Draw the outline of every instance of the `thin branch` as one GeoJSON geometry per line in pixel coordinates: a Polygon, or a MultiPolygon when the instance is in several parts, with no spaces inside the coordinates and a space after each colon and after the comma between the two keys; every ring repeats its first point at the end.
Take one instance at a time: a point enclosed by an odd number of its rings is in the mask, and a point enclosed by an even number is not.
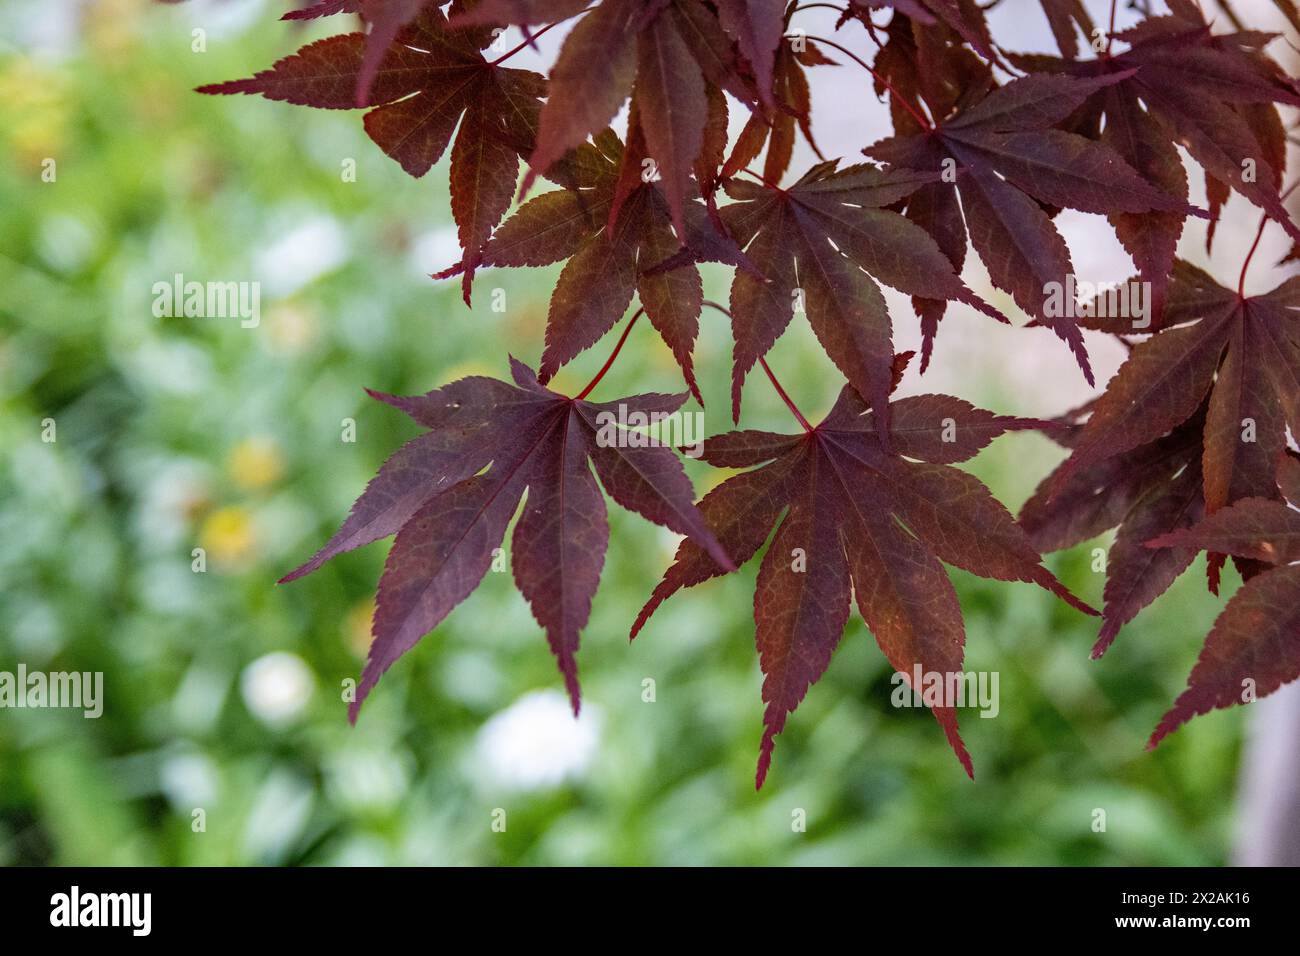
{"type": "MultiPolygon", "coordinates": [[[[1259,245],[1265,228],[1269,220],[1269,216],[1266,212],[1262,217],[1255,238],[1245,259],[1240,273],[1237,291],[1239,298],[1244,298],[1244,284],[1248,268],[1259,245]]],[[[1300,186],[1300,180],[1298,180],[1280,194],[1279,199],[1283,201],[1300,186]]]]}
{"type": "Polygon", "coordinates": [[[742,167],[738,172],[744,173],[752,177],[768,188],[779,190],[782,188],[771,181],[765,176],[753,171],[746,167],[742,167]]]}
{"type": "MultiPolygon", "coordinates": [[[[536,39],[555,27],[573,17],[569,17],[546,25],[534,33],[526,33],[525,39],[519,44],[499,57],[489,62],[489,66],[496,66],[528,47],[535,46],[536,39]]],[[[591,10],[594,6],[578,12],[575,16],[579,16],[591,10]]]]}
{"type": "MultiPolygon", "coordinates": [[[[759,361],[777,393],[806,432],[812,433],[814,429],[779,382],[764,357],[760,356],[759,361]]],[[[723,314],[734,321],[734,316],[729,309],[711,300],[705,300],[702,304],[723,314]]]]}
{"type": "Polygon", "coordinates": [[[814,429],[806,418],[800,411],[788,394],[781,385],[764,357],[760,357],[759,361],[778,394],[806,432],[812,433],[814,429]]]}
{"type": "Polygon", "coordinates": [[[1248,268],[1261,240],[1266,225],[1268,221],[1268,215],[1266,212],[1261,218],[1255,238],[1245,259],[1240,273],[1238,287],[1237,291],[1239,298],[1244,298],[1244,285],[1248,268]]]}
{"type": "Polygon", "coordinates": [[[835,42],[818,36],[809,35],[805,38],[811,41],[823,44],[839,51],[853,60],[869,72],[895,97],[903,108],[927,131],[931,131],[933,127],[929,120],[900,93],[888,80],[850,50],[835,42]]]}
{"type": "Polygon", "coordinates": [[[618,340],[612,352],[604,364],[589,383],[573,400],[578,401],[585,399],[601,380],[610,368],[622,349],[633,327],[644,312],[644,308],[638,308],[618,340]]]}

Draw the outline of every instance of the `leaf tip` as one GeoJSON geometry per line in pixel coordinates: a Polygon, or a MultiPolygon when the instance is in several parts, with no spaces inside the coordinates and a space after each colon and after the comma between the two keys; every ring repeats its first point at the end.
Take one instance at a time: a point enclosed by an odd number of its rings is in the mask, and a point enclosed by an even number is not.
{"type": "Polygon", "coordinates": [[[765,729],[760,748],[760,753],[756,769],[755,780],[755,792],[760,791],[766,779],[771,762],[774,746],[775,729],[770,725],[765,729]]]}
{"type": "Polygon", "coordinates": [[[1090,616],[1101,617],[1102,613],[1075,595],[1054,575],[1044,567],[1040,566],[1038,574],[1035,579],[1035,583],[1061,599],[1074,608],[1090,616]]]}
{"type": "Polygon", "coordinates": [[[955,710],[948,708],[931,708],[932,713],[944,732],[950,746],[969,778],[973,781],[975,776],[972,760],[959,732],[955,710]]]}
{"type": "Polygon", "coordinates": [[[1095,661],[1101,659],[1113,642],[1120,629],[1120,623],[1112,618],[1107,618],[1103,615],[1104,622],[1097,639],[1090,652],[1090,659],[1095,661]]]}
{"type": "Polygon", "coordinates": [[[530,165],[526,172],[520,187],[515,202],[522,203],[538,176],[538,171],[536,167],[530,165]]]}

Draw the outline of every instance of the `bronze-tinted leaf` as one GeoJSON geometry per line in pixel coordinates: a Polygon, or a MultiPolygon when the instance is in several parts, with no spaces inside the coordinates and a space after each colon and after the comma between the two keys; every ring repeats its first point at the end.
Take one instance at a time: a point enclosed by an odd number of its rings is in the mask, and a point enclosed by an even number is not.
{"type": "MultiPolygon", "coordinates": [[[[734,566],[695,506],[692,488],[676,455],[663,445],[627,441],[613,405],[572,399],[544,388],[529,367],[512,359],[513,384],[482,377],[464,379],[422,396],[405,398],[375,394],[431,428],[387,462],[353,508],[342,528],[316,556],[282,580],[291,581],[316,569],[331,557],[397,532],[380,582],[369,658],[349,713],[354,722],[364,700],[384,672],[475,589],[498,555],[508,523],[526,495],[526,502],[512,539],[512,567],[516,581],[542,627],[561,670],[576,714],[579,698],[575,653],[600,577],[609,536],[604,503],[592,467],[609,495],[621,506],[701,543],[702,551],[722,572],[734,566]]],[[[623,399],[621,404],[642,411],[672,412],[687,397],[651,394],[623,399]]]]}
{"type": "MultiPolygon", "coordinates": [[[[1033,581],[1091,614],[1042,565],[1026,534],[977,480],[946,465],[910,461],[887,451],[865,414],[868,405],[847,385],[832,411],[812,431],[790,437],[763,432],[735,432],[705,441],[704,460],[728,466],[759,465],[722,483],[704,498],[699,508],[732,558],[741,563],[756,553],[775,526],[775,535],[761,563],[754,595],[757,646],[763,674],[764,725],[756,782],[761,787],[769,766],[775,736],[829,662],[847,620],[850,594],[889,662],[911,686],[918,666],[924,673],[950,675],[961,670],[965,630],[954,590],[940,562],[945,561],[995,579],[1033,581]]],[[[659,605],[678,590],[698,584],[719,573],[696,543],[687,539],[632,628],[634,637],[659,605]]],[[[932,708],[962,766],[973,775],[972,764],[959,735],[954,703],[945,699],[932,708]]],[[[972,409],[964,414],[992,432],[1005,430],[992,423],[997,417],[972,409]]],[[[943,408],[946,396],[923,396],[919,403],[943,408]]],[[[915,420],[916,399],[911,411],[892,420],[915,420]]]]}

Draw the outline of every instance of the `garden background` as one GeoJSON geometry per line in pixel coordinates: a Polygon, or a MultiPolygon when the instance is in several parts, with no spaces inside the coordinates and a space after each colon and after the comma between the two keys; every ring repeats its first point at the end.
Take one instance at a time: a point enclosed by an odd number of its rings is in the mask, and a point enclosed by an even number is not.
{"type": "MultiPolygon", "coordinates": [[[[579,656],[586,706],[575,724],[541,633],[507,575],[495,575],[382,681],[355,729],[347,724],[340,686],[360,672],[385,544],[344,556],[292,586],[273,583],[322,544],[381,461],[417,429],[361,389],[419,393],[467,373],[505,375],[507,350],[536,363],[554,269],[482,273],[472,311],[459,300],[459,284],[427,277],[457,258],[443,163],[414,181],[364,137],[359,113],[313,111],[251,97],[199,97],[194,86],[251,74],[310,39],[345,28],[336,17],[301,29],[274,21],[284,4],[244,0],[160,6],[137,0],[5,2],[0,21],[0,668],[103,671],[106,707],[97,721],[69,711],[0,711],[0,864],[1217,864],[1233,859],[1243,741],[1277,701],[1200,718],[1148,754],[1142,743],[1185,679],[1220,602],[1205,592],[1204,559],[1123,632],[1103,662],[1087,660],[1097,625],[1037,588],[953,573],[966,615],[968,669],[1000,672],[999,716],[962,715],[978,779],[966,779],[929,713],[890,707],[890,671],[856,612],[827,675],[790,720],[763,792],[752,789],[762,713],[750,605],[755,567],[673,598],[631,647],[627,627],[671,557],[673,537],[617,509],[602,583],[579,656]],[[179,272],[187,279],[260,282],[262,321],[154,317],[152,285],[179,272]],[[492,312],[489,289],[505,289],[507,310],[492,312]],[[207,571],[192,571],[193,548],[206,550],[207,571]],[[57,441],[43,441],[43,420],[56,421],[57,441]],[[507,812],[505,833],[491,828],[496,808],[507,812]]],[[[949,391],[1004,414],[1054,416],[1089,396],[1068,352],[1046,331],[996,328],[966,308],[950,311],[929,373],[905,378],[904,392],[949,391]]],[[[865,73],[851,64],[815,70],[816,128],[826,154],[847,156],[889,131],[865,73]]],[[[1015,511],[1063,453],[1041,435],[1010,434],[969,465],[1015,511]]],[[[835,377],[805,323],[795,322],[770,357],[799,406],[817,416],[834,401],[835,377]]],[[[643,322],[607,380],[607,396],[681,387],[671,355],[643,322]]],[[[722,316],[705,311],[697,358],[709,433],[728,429],[729,337],[722,316]]],[[[1069,212],[1060,218],[1082,279],[1124,280],[1132,269],[1099,219],[1069,212]]],[[[1222,278],[1235,277],[1258,213],[1234,196],[1210,259],[1204,256],[1202,223],[1189,225],[1182,249],[1222,278]]],[[[1074,592],[1099,604],[1102,580],[1091,553],[1104,539],[1047,560],[1074,592]]],[[[1006,0],[992,15],[1031,49],[1052,41],[1035,4],[1006,0]]],[[[762,377],[750,377],[744,424],[787,431],[794,423],[762,377]]],[[[1264,290],[1279,279],[1280,231],[1269,230],[1250,283],[1264,290]]],[[[609,352],[605,341],[560,373],[558,387],[581,386],[609,352]]],[[[890,297],[899,341],[914,345],[917,325],[904,298],[890,297]]],[[[1114,342],[1091,340],[1102,381],[1123,357],[1114,342]]],[[[1019,316],[973,263],[966,278],[991,301],[1019,316]]],[[[705,291],[725,300],[728,273],[708,267],[705,291]]],[[[700,493],[723,473],[690,463],[700,493]]],[[[859,26],[844,41],[863,54],[874,49],[859,26]]],[[[1269,24],[1270,4],[1237,3],[1269,24]]],[[[829,33],[834,14],[808,22],[829,33]]]]}

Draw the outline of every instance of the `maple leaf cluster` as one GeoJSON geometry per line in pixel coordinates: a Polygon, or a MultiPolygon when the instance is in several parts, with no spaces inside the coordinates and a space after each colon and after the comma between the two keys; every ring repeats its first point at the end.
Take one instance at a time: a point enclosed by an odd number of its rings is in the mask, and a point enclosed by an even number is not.
{"type": "MultiPolygon", "coordinates": [[[[1234,191],[1300,242],[1283,200],[1288,133],[1279,108],[1300,107],[1300,85],[1266,51],[1277,35],[1207,20],[1195,0],[1138,1],[1135,27],[1097,27],[1079,0],[1036,3],[1058,47],[1054,54],[1003,49],[976,0],[846,0],[832,38],[806,35],[787,0],[319,0],[285,18],[359,17],[360,28],[311,43],[251,77],[199,88],[330,109],[362,109],[367,135],[413,177],[424,176],[450,148],[450,198],[462,255],[434,278],[458,277],[467,304],[480,269],[559,266],[537,371],[511,357],[512,382],[473,376],[413,398],[371,393],[429,429],[386,461],[335,536],[287,581],[350,549],[396,534],[379,587],[371,649],[351,719],[381,675],[472,592],[497,556],[512,519],[511,565],[579,709],[576,653],[609,545],[605,497],[685,538],[631,630],[634,636],[669,595],[731,571],[766,548],[756,575],[754,611],[765,711],[757,783],[766,777],[776,735],[830,661],[854,605],[896,671],[960,671],[965,629],[945,564],[996,580],[1032,582],[1091,614],[1044,566],[1040,557],[1118,527],[1108,565],[1097,654],[1205,550],[1213,589],[1229,556],[1246,582],[1214,624],[1187,689],[1154,733],[1152,744],[1193,715],[1240,700],[1243,680],[1259,696],[1300,675],[1300,512],[1300,464],[1287,439],[1300,433],[1300,279],[1258,297],[1231,290],[1176,256],[1188,220],[1203,219],[1207,251],[1226,200],[1234,191]],[[1120,337],[1131,355],[1098,399],[1052,423],[992,414],[949,395],[892,396],[912,354],[897,354],[884,286],[909,296],[921,333],[920,373],[932,362],[941,321],[954,301],[1003,323],[1011,320],[962,281],[972,249],[1007,302],[1060,338],[1092,383],[1085,329],[1120,337]],[[739,425],[745,383],[759,366],[801,427],[790,435],[742,429],[707,439],[702,458],[718,468],[741,469],[698,501],[673,449],[603,427],[616,411],[669,416],[691,398],[702,405],[693,351],[706,305],[731,321],[731,418],[739,425]],[[1071,252],[1054,220],[1065,209],[1105,216],[1151,294],[1140,321],[1104,309],[1060,309],[1060,289],[1074,288],[1071,252]],[[815,141],[809,71],[860,65],[863,87],[886,99],[892,126],[851,161],[824,157],[815,141]],[[1070,452],[1015,519],[977,479],[954,467],[1009,430],[1042,430],[1070,452]],[[844,383],[830,413],[814,427],[792,403],[765,359],[797,314],[803,314],[844,383]],[[688,391],[588,401],[642,314],[677,360],[688,391]],[[574,398],[548,388],[553,375],[623,322],[623,333],[600,374],[574,398]],[[509,66],[509,59],[560,24],[568,30],[546,75],[509,66]],[[733,270],[727,307],[705,301],[700,264],[733,270]],[[1183,153],[1204,176],[1206,209],[1193,205],[1183,153]],[[799,176],[788,175],[799,137],[819,159],[799,176]],[[500,42],[505,27],[520,32],[516,47],[500,42]],[[626,109],[624,136],[609,126],[626,109]],[[530,196],[541,178],[557,187],[530,196]]],[[[951,705],[931,708],[964,768],[974,775],[951,705]]],[[[1274,1],[1299,32],[1293,0],[1274,1]]]]}

